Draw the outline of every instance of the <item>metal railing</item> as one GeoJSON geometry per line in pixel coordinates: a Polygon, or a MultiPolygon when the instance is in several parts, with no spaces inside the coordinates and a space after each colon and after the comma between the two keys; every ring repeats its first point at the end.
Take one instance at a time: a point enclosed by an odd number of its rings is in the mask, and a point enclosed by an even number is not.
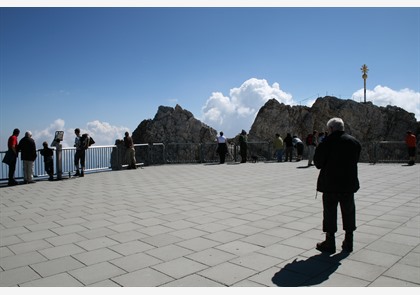
{"type": "Polygon", "coordinates": [[[379,141],[370,143],[367,147],[369,154],[369,163],[400,163],[408,161],[408,153],[406,143],[403,141],[379,141]]]}
{"type": "MultiPolygon", "coordinates": [[[[135,152],[137,164],[145,165],[173,164],[188,163],[213,163],[219,161],[219,156],[216,151],[217,149],[217,143],[170,143],[166,145],[162,143],[140,144],[135,144],[135,152]]],[[[86,150],[86,164],[85,171],[90,172],[105,170],[118,170],[123,168],[127,165],[125,155],[125,148],[123,144],[115,144],[117,145],[97,146],[93,146],[86,150]]],[[[395,163],[406,162],[408,159],[407,149],[404,141],[379,141],[375,142],[364,143],[362,150],[364,154],[360,161],[373,163],[384,162],[391,162],[395,163]]],[[[248,142],[248,160],[258,159],[258,161],[269,161],[274,160],[274,150],[271,142],[248,142]]],[[[62,148],[62,176],[70,175],[74,170],[74,162],[75,148],[62,148]]],[[[45,170],[43,158],[38,150],[36,159],[34,165],[34,177],[47,177],[45,170]]],[[[233,144],[229,144],[226,162],[237,162],[241,160],[240,155],[240,149],[239,145],[233,144]]],[[[23,178],[22,162],[19,154],[17,161],[15,173],[15,178],[23,178]]],[[[8,177],[8,166],[1,162],[0,176],[0,180],[6,180],[8,177]]],[[[54,148],[54,172],[57,173],[56,168],[56,149],[54,148]]],[[[2,161],[6,152],[4,150],[0,155],[2,161]]]]}
{"type": "MultiPolygon", "coordinates": [[[[112,150],[116,147],[113,145],[109,146],[100,146],[90,147],[86,152],[85,171],[93,171],[108,170],[111,168],[110,161],[112,150]]],[[[62,173],[64,176],[69,175],[74,171],[74,157],[76,150],[75,148],[62,148],[62,173]]],[[[43,157],[40,153],[41,150],[37,150],[37,156],[34,162],[34,177],[39,178],[46,177],[48,176],[45,170],[44,161],[43,157]]],[[[17,159],[15,174],[15,178],[19,179],[23,177],[23,167],[20,152],[17,159]]],[[[8,177],[8,166],[2,162],[0,173],[0,180],[6,180],[8,177]]],[[[54,172],[57,173],[56,168],[56,149],[52,148],[54,151],[53,162],[54,160],[54,172]]],[[[1,160],[3,160],[6,152],[0,152],[1,160]]]]}

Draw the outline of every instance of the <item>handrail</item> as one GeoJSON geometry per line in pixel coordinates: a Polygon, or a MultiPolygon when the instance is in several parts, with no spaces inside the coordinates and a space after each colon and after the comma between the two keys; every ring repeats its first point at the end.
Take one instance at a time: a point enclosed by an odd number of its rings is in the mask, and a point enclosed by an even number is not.
{"type": "MultiPolygon", "coordinates": [[[[218,142],[194,143],[146,143],[134,144],[137,163],[146,165],[151,165],[175,163],[211,163],[219,161],[219,159],[216,148],[218,142]]],[[[85,170],[89,172],[108,170],[116,170],[121,169],[126,166],[125,157],[125,148],[122,142],[121,144],[109,145],[91,146],[86,152],[86,165],[85,170]]],[[[363,143],[361,161],[373,163],[380,162],[403,162],[407,160],[405,141],[372,141],[363,143]]],[[[271,141],[250,141],[248,144],[248,157],[257,157],[261,161],[272,161],[274,152],[271,141]]],[[[74,170],[74,156],[76,149],[73,147],[65,147],[61,149],[62,155],[62,172],[64,176],[71,174],[74,170]]],[[[39,152],[43,149],[38,149],[34,167],[34,177],[47,177],[44,167],[43,158],[39,152]]],[[[229,156],[226,160],[235,162],[240,160],[239,152],[240,146],[232,141],[228,146],[229,156]]],[[[23,176],[21,159],[19,154],[16,167],[15,178],[22,178],[23,176]]],[[[8,173],[8,166],[1,162],[0,176],[0,180],[6,180],[8,173]]],[[[56,157],[57,149],[53,147],[54,153],[54,171],[56,174],[56,157]]],[[[0,151],[0,159],[3,160],[6,151],[0,151]]]]}

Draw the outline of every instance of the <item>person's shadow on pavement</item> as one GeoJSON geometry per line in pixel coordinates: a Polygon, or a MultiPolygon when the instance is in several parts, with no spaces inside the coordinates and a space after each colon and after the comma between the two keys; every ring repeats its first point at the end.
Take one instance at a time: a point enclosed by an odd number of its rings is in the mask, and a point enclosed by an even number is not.
{"type": "Polygon", "coordinates": [[[275,285],[283,287],[289,287],[310,286],[317,285],[327,280],[331,274],[335,272],[341,264],[340,261],[345,258],[350,254],[344,251],[333,256],[323,253],[310,257],[305,260],[297,260],[297,258],[292,262],[286,265],[272,277],[272,281],[275,285]]]}

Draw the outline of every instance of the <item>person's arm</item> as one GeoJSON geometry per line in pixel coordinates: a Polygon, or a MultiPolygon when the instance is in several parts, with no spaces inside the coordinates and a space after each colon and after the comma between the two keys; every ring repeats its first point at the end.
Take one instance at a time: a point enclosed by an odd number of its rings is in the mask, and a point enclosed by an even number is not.
{"type": "Polygon", "coordinates": [[[325,143],[320,143],[316,149],[315,150],[314,158],[313,158],[316,168],[321,169],[324,167],[324,163],[326,162],[326,148],[325,143]]]}

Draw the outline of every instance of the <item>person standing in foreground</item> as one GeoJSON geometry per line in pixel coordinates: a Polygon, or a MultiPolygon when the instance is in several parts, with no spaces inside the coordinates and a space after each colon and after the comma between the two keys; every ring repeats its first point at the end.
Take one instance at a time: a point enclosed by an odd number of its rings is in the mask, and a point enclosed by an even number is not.
{"type": "Polygon", "coordinates": [[[129,136],[129,132],[125,132],[124,143],[124,144],[126,148],[126,160],[128,165],[128,169],[136,169],[136,165],[135,150],[133,140],[131,136],[129,136]]]}
{"type": "Polygon", "coordinates": [[[220,164],[224,164],[225,162],[226,155],[228,151],[227,144],[227,140],[222,131],[218,134],[220,134],[217,138],[218,147],[217,148],[217,152],[219,155],[220,160],[220,164]]]}
{"type": "Polygon", "coordinates": [[[16,165],[18,153],[18,137],[20,133],[19,129],[15,128],[13,131],[13,134],[9,137],[8,142],[8,152],[13,156],[11,157],[10,158],[9,168],[8,179],[8,185],[11,186],[17,185],[17,181],[14,178],[14,176],[16,165]]]}
{"type": "Polygon", "coordinates": [[[333,118],[328,121],[327,126],[330,134],[323,142],[319,144],[315,152],[314,161],[315,165],[320,171],[317,183],[317,191],[323,192],[323,230],[326,234],[326,240],[317,244],[316,249],[322,252],[336,253],[335,238],[335,232],[337,232],[337,207],[340,203],[345,238],[342,245],[342,249],[347,252],[353,252],[353,233],[356,229],[356,212],[354,194],[359,190],[358,169],[357,164],[359,160],[361,149],[361,145],[355,138],[344,132],[344,123],[342,119],[338,118],[333,118]]]}
{"type": "Polygon", "coordinates": [[[409,161],[408,163],[410,166],[415,165],[416,151],[416,137],[411,131],[407,131],[405,140],[408,150],[409,157],[409,161]]]}
{"type": "Polygon", "coordinates": [[[73,175],[76,176],[84,177],[85,159],[85,150],[83,146],[82,145],[81,139],[80,130],[81,129],[77,128],[75,130],[75,136],[76,134],[74,146],[76,148],[76,152],[74,158],[74,162],[76,169],[76,173],[73,175]],[[79,163],[80,162],[81,170],[79,173],[79,163]]]}
{"type": "Polygon", "coordinates": [[[23,161],[24,183],[28,184],[30,183],[34,183],[33,178],[33,172],[34,162],[37,156],[36,151],[36,146],[35,142],[32,138],[32,134],[29,130],[25,133],[25,137],[22,138],[19,143],[19,149],[21,153],[21,158],[23,161]]]}

